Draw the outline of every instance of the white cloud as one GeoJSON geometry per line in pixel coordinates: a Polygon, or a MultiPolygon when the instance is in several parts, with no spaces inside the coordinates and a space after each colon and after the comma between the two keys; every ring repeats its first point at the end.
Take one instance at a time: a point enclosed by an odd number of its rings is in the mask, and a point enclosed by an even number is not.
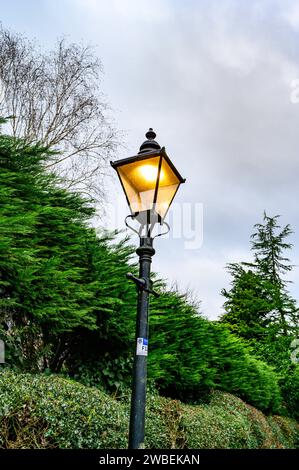
{"type": "Polygon", "coordinates": [[[172,10],[168,3],[160,0],[108,0],[71,0],[69,4],[85,10],[93,15],[100,18],[102,16],[106,22],[108,18],[117,21],[119,19],[128,23],[140,22],[140,23],[144,22],[148,23],[155,22],[162,22],[170,20],[172,16],[172,10]]]}
{"type": "Polygon", "coordinates": [[[286,21],[295,31],[299,31],[299,6],[298,2],[296,2],[291,4],[290,6],[288,5],[283,13],[283,17],[286,21]]]}

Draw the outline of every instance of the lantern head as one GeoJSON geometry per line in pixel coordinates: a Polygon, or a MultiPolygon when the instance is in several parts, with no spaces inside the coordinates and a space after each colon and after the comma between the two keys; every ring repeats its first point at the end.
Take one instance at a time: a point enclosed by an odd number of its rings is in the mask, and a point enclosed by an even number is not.
{"type": "Polygon", "coordinates": [[[139,153],[135,156],[111,162],[112,167],[116,170],[125,194],[132,216],[142,224],[158,222],[162,223],[181,183],[185,182],[175,167],[166,153],[165,148],[161,148],[159,144],[154,140],[156,135],[151,127],[146,134],[147,140],[141,145],[139,153]]]}

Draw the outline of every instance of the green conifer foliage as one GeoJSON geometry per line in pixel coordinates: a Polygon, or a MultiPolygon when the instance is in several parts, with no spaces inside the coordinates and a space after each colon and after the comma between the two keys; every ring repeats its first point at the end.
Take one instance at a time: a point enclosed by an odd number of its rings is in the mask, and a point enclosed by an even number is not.
{"type": "Polygon", "coordinates": [[[222,317],[222,321],[229,327],[231,331],[241,337],[249,340],[254,339],[262,339],[266,334],[266,329],[270,323],[269,314],[273,309],[272,289],[270,287],[268,281],[251,269],[246,269],[242,264],[234,263],[227,266],[228,270],[232,277],[232,286],[230,290],[223,289],[222,294],[226,299],[224,305],[225,313],[222,317]]]}
{"type": "MultiPolygon", "coordinates": [[[[111,315],[119,310],[127,289],[121,295],[118,288],[120,284],[124,284],[124,273],[127,269],[127,261],[132,250],[122,244],[109,248],[107,237],[97,238],[93,229],[89,229],[86,222],[95,211],[90,204],[77,195],[59,188],[57,180],[43,171],[43,163],[48,157],[48,150],[35,146],[28,146],[9,137],[0,136],[0,176],[1,228],[0,247],[1,329],[7,344],[15,345],[7,352],[14,355],[12,362],[22,361],[24,367],[33,368],[59,370],[70,352],[72,344],[81,330],[96,330],[101,328],[105,336],[105,330],[110,328],[115,336],[120,327],[116,315],[111,315]]],[[[125,328],[125,320],[121,326],[125,328]]]]}
{"type": "MultiPolygon", "coordinates": [[[[104,233],[99,237],[87,223],[94,212],[91,202],[60,188],[58,179],[43,170],[49,151],[38,146],[28,146],[22,142],[6,136],[0,136],[0,231],[0,337],[5,341],[8,365],[22,370],[64,372],[89,385],[103,386],[113,390],[130,385],[133,353],[135,348],[135,328],[137,295],[135,286],[126,280],[125,275],[129,270],[137,274],[136,257],[132,258],[134,251],[126,239],[117,242],[113,234],[104,233]]],[[[201,401],[211,389],[216,388],[232,392],[264,410],[275,411],[280,407],[280,396],[276,376],[270,367],[254,358],[241,341],[223,326],[202,318],[199,308],[185,295],[169,289],[154,275],[156,288],[162,292],[158,299],[152,298],[150,306],[149,375],[162,393],[186,400],[201,401]]]]}
{"type": "Polygon", "coordinates": [[[247,339],[261,339],[266,336],[280,334],[287,335],[295,333],[298,322],[298,309],[295,301],[289,293],[287,288],[288,282],[283,276],[294,268],[284,253],[293,246],[287,240],[292,232],[289,225],[282,227],[278,225],[279,216],[269,217],[264,212],[264,224],[255,224],[256,231],[252,236],[252,244],[251,248],[254,254],[254,261],[250,263],[241,262],[228,265],[228,270],[232,276],[232,286],[229,292],[223,288],[222,293],[226,299],[224,306],[226,312],[221,318],[234,332],[247,339]]]}
{"type": "Polygon", "coordinates": [[[288,281],[284,280],[284,275],[291,271],[293,267],[290,263],[290,260],[284,254],[285,251],[291,249],[292,245],[288,241],[289,236],[293,233],[289,225],[282,227],[278,224],[279,216],[270,217],[264,212],[264,224],[255,224],[256,231],[252,236],[252,249],[254,253],[254,267],[256,271],[261,277],[269,282],[273,304],[273,308],[271,314],[271,321],[279,327],[280,332],[286,335],[290,332],[291,328],[297,324],[298,318],[298,309],[295,301],[290,295],[287,289],[288,281]]]}

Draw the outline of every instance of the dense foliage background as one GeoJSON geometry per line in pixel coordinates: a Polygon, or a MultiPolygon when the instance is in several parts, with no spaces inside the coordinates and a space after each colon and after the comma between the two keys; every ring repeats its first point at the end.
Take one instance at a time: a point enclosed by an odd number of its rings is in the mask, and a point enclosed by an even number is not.
{"type": "MultiPolygon", "coordinates": [[[[0,135],[0,337],[6,344],[6,367],[18,373],[50,374],[57,373],[88,386],[93,386],[120,399],[127,396],[130,387],[135,325],[136,297],[135,287],[124,278],[128,271],[136,272],[134,250],[127,238],[117,242],[114,234],[103,232],[100,238],[88,224],[94,213],[93,202],[62,188],[58,178],[43,169],[51,151],[9,136],[0,135]]],[[[298,366],[290,361],[290,342],[297,335],[296,324],[297,307],[279,273],[289,268],[277,268],[276,277],[272,277],[264,248],[263,257],[256,256],[253,265],[230,265],[229,270],[232,275],[232,289],[228,292],[224,291],[226,313],[219,322],[211,322],[201,316],[199,307],[185,294],[166,288],[166,284],[154,274],[155,284],[162,296],[151,299],[150,328],[149,386],[163,395],[190,404],[209,403],[215,390],[232,393],[264,412],[298,417],[298,366]]],[[[290,231],[288,227],[276,241],[280,246],[274,250],[282,266],[282,250],[289,248],[286,239],[290,231]]],[[[271,222],[272,238],[279,229],[276,219],[265,216],[265,224],[258,227],[259,231],[266,230],[271,222]]],[[[47,385],[43,390],[49,407],[56,391],[47,385]]],[[[58,445],[66,446],[74,443],[64,435],[58,445]]],[[[2,408],[3,423],[7,418],[7,409],[2,408]]],[[[90,443],[82,441],[82,445],[98,445],[91,439],[90,443]]],[[[273,248],[273,239],[265,237],[269,245],[273,248]]],[[[193,422],[190,413],[186,411],[186,418],[193,422]]],[[[255,242],[253,249],[258,251],[260,247],[255,242]]]]}

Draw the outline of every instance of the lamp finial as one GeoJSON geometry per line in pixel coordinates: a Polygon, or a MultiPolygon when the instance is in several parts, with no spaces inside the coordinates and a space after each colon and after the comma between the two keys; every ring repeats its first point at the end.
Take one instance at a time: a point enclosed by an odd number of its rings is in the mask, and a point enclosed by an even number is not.
{"type": "Polygon", "coordinates": [[[161,148],[159,144],[154,140],[156,138],[156,134],[153,130],[153,128],[149,128],[145,135],[147,139],[147,140],[143,142],[144,143],[140,146],[140,150],[139,153],[147,152],[149,151],[160,150],[161,148]]]}

